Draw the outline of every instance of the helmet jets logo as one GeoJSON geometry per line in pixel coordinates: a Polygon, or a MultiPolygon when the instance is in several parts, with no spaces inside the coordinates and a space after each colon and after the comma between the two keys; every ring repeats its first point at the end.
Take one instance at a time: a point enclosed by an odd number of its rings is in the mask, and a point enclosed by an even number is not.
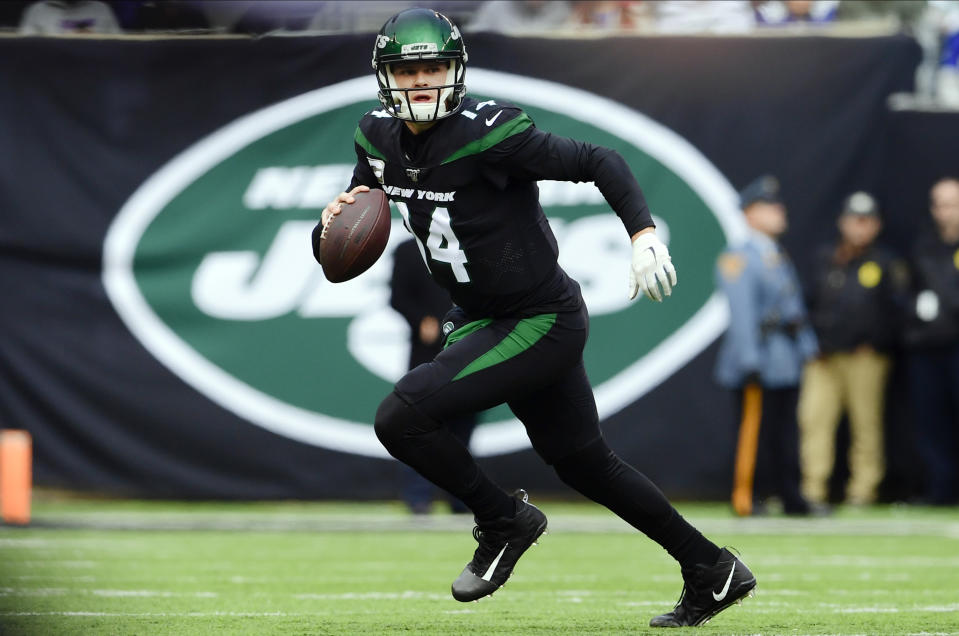
{"type": "Polygon", "coordinates": [[[426,43],[404,44],[401,48],[401,53],[404,55],[427,53],[435,53],[439,50],[437,44],[433,42],[424,42],[426,43]]]}
{"type": "MultiPolygon", "coordinates": [[[[252,424],[302,442],[345,452],[387,457],[371,428],[376,404],[405,369],[408,352],[407,324],[389,308],[391,251],[406,235],[398,214],[386,253],[372,269],[346,284],[328,283],[311,255],[309,236],[324,205],[348,184],[356,159],[350,139],[357,120],[371,108],[369,78],[363,77],[315,90],[247,115],[199,141],[146,180],[121,209],[105,237],[103,280],[110,299],[131,331],[154,356],[195,389],[252,424]],[[317,164],[317,147],[327,149],[317,164]]],[[[678,135],[634,111],[587,92],[531,78],[473,69],[470,85],[487,104],[477,116],[492,112],[496,100],[509,100],[525,108],[540,126],[555,133],[618,148],[644,185],[662,237],[679,236],[669,247],[683,279],[677,295],[655,308],[655,319],[641,317],[651,303],[626,301],[623,284],[631,252],[621,223],[591,184],[540,182],[540,199],[560,246],[561,264],[582,286],[593,325],[585,354],[601,417],[605,418],[641,397],[712,342],[726,326],[725,304],[714,295],[713,264],[730,236],[741,230],[735,191],[706,159],[678,135]]],[[[479,455],[493,455],[529,447],[525,431],[506,409],[493,409],[478,428],[471,443],[479,455]]]]}

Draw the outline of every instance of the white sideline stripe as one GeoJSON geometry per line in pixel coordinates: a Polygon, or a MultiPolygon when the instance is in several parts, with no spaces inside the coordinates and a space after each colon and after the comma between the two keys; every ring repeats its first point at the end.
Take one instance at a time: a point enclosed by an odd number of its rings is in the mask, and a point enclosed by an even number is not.
{"type": "MultiPolygon", "coordinates": [[[[905,566],[929,568],[959,568],[959,558],[889,556],[881,558],[863,557],[840,555],[835,555],[824,557],[806,557],[786,558],[773,556],[749,558],[749,562],[766,566],[784,566],[805,567],[809,566],[824,567],[857,567],[880,568],[896,566],[905,566]]],[[[896,573],[891,580],[898,580],[902,573],[896,573]]]]}
{"type": "Polygon", "coordinates": [[[165,598],[178,597],[205,598],[218,598],[218,593],[206,591],[188,592],[174,592],[163,590],[130,590],[108,589],[96,589],[92,590],[60,587],[0,587],[0,597],[12,596],[19,597],[36,597],[63,596],[69,594],[90,595],[102,597],[161,597],[165,598]]]}
{"type": "Polygon", "coordinates": [[[88,611],[9,611],[0,613],[0,617],[34,617],[57,616],[94,617],[194,617],[200,618],[217,617],[286,617],[309,616],[330,616],[325,612],[110,612],[88,611]]]}
{"type": "MultiPolygon", "coordinates": [[[[53,616],[76,617],[144,617],[197,618],[230,617],[256,618],[263,617],[310,617],[329,616],[328,612],[223,612],[219,611],[209,612],[114,612],[92,611],[1,611],[0,617],[42,617],[53,616]]],[[[870,614],[929,612],[942,613],[954,612],[959,609],[959,605],[942,605],[940,606],[920,606],[911,608],[867,607],[833,608],[832,613],[836,614],[849,613],[863,613],[870,614]]],[[[781,613],[782,609],[775,607],[764,608],[754,604],[750,606],[750,614],[768,614],[781,613]]],[[[644,606],[652,603],[633,602],[625,604],[632,606],[644,606]]],[[[936,632],[936,634],[955,634],[959,632],[936,632]]],[[[927,632],[919,632],[928,636],[927,632]]]]}
{"type": "Polygon", "coordinates": [[[3,587],[0,590],[0,597],[13,596],[47,597],[52,596],[62,596],[72,591],[66,588],[53,587],[49,588],[25,588],[3,587]]]}
{"type": "MultiPolygon", "coordinates": [[[[176,513],[139,513],[117,512],[101,514],[48,514],[37,517],[38,522],[73,527],[111,529],[287,531],[302,530],[340,532],[379,530],[430,532],[458,531],[473,527],[472,518],[462,519],[454,516],[419,519],[403,513],[381,513],[364,515],[319,513],[307,514],[269,513],[265,514],[228,513],[207,514],[190,512],[176,513]]],[[[695,517],[691,520],[706,534],[758,535],[763,534],[817,536],[930,536],[959,538],[959,521],[943,519],[830,519],[736,518],[695,517]]],[[[549,516],[552,530],[570,532],[612,532],[635,533],[635,529],[615,516],[557,514],[549,516]]],[[[44,539],[42,546],[95,546],[103,543],[84,539],[44,539]]],[[[24,540],[0,537],[0,554],[5,549],[21,549],[41,546],[37,544],[30,545],[24,540]]],[[[64,567],[90,567],[91,562],[64,562],[64,567]]],[[[137,543],[123,543],[136,548],[137,543]]]]}
{"type": "Polygon", "coordinates": [[[448,594],[443,594],[414,591],[408,591],[399,592],[375,592],[353,593],[312,593],[296,594],[292,597],[299,600],[397,600],[412,599],[445,600],[449,598],[448,594]]]}
{"type": "Polygon", "coordinates": [[[179,597],[214,598],[218,597],[218,593],[201,591],[195,592],[174,592],[158,590],[128,590],[106,589],[95,589],[89,592],[96,596],[107,597],[179,597]]]}

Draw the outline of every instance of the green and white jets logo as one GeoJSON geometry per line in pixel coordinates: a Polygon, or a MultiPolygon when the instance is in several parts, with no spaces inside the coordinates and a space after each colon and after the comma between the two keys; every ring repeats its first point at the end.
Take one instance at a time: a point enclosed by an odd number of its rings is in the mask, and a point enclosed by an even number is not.
{"type": "MultiPolygon", "coordinates": [[[[356,159],[351,141],[356,121],[376,104],[374,78],[357,78],[305,94],[238,119],[177,156],[143,184],[118,213],[105,241],[103,280],[110,298],[126,325],[154,356],[207,397],[247,420],[280,435],[330,449],[386,458],[371,428],[376,407],[405,369],[408,349],[408,327],[388,305],[392,247],[408,236],[396,214],[387,252],[374,267],[350,283],[328,283],[311,255],[310,234],[323,206],[347,185],[356,159]]],[[[601,417],[608,417],[656,386],[712,342],[728,324],[727,309],[714,290],[713,262],[725,243],[744,232],[731,187],[718,171],[684,139],[646,117],[619,104],[567,86],[475,68],[469,74],[470,90],[485,100],[507,99],[525,108],[542,129],[617,149],[625,156],[643,186],[663,238],[669,243],[681,284],[664,304],[626,301],[626,277],[631,248],[623,226],[592,184],[541,182],[541,200],[559,242],[561,265],[582,284],[592,321],[586,360],[601,417]]],[[[493,409],[473,436],[473,451],[482,456],[528,448],[525,431],[506,409],[493,409]]]]}

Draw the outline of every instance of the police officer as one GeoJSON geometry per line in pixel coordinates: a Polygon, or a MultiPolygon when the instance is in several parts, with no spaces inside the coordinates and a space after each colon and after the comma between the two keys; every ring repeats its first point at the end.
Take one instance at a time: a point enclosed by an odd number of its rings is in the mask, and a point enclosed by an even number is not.
{"type": "Polygon", "coordinates": [[[925,467],[926,479],[924,498],[931,504],[945,505],[959,503],[959,178],[951,177],[938,180],[930,190],[930,210],[935,224],[920,235],[914,246],[912,261],[914,294],[910,308],[906,337],[909,354],[908,367],[918,445],[925,467]]]}
{"type": "Polygon", "coordinates": [[[786,514],[810,514],[810,507],[800,493],[796,412],[802,364],[818,352],[816,337],[809,323],[795,268],[777,240],[787,227],[786,210],[780,198],[778,181],[772,176],[763,176],[746,187],[740,195],[742,208],[750,231],[743,243],[732,246],[722,253],[717,262],[717,283],[729,301],[730,325],[720,348],[715,373],[718,383],[733,392],[741,422],[737,450],[732,506],[738,515],[750,515],[753,511],[753,481],[758,449],[762,447],[761,459],[768,465],[786,514]]]}
{"type": "Polygon", "coordinates": [[[812,323],[817,335],[822,355],[811,361],[804,370],[799,401],[800,451],[803,495],[811,502],[825,504],[828,497],[828,482],[834,467],[836,433],[843,411],[849,415],[850,443],[848,459],[850,475],[845,494],[847,503],[855,505],[871,504],[876,501],[878,487],[885,470],[883,418],[885,388],[907,279],[904,265],[876,243],[882,225],[876,200],[866,192],[855,192],[846,199],[837,223],[840,235],[838,243],[824,247],[817,256],[808,300],[812,323]]]}

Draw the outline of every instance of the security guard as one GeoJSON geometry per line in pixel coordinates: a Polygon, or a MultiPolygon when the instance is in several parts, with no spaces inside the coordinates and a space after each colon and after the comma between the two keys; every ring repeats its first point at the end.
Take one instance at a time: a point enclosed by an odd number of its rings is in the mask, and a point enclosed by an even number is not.
{"type": "Polygon", "coordinates": [[[834,465],[836,432],[843,413],[847,413],[850,426],[850,443],[848,459],[850,475],[845,494],[847,504],[862,505],[874,503],[885,468],[883,413],[886,382],[890,366],[890,354],[895,342],[908,279],[905,265],[876,243],[882,225],[876,200],[866,192],[855,192],[845,200],[838,221],[840,240],[835,244],[827,246],[817,255],[809,300],[810,314],[822,354],[804,368],[799,402],[800,450],[803,495],[811,502],[825,504],[828,498],[828,484],[834,465]]]}
{"type": "Polygon", "coordinates": [[[926,483],[924,497],[930,504],[949,505],[959,503],[959,178],[949,177],[936,182],[930,190],[930,209],[935,226],[921,234],[914,247],[912,262],[914,293],[909,313],[911,319],[906,330],[906,343],[909,348],[909,362],[908,367],[918,445],[925,468],[926,483]]]}
{"type": "Polygon", "coordinates": [[[732,246],[722,253],[717,264],[717,284],[729,300],[730,326],[719,351],[715,375],[719,384],[733,391],[741,423],[738,440],[732,502],[736,514],[748,515],[753,513],[753,484],[758,448],[762,446],[762,458],[774,474],[775,487],[787,514],[808,515],[811,509],[799,490],[798,439],[796,415],[799,382],[803,363],[818,352],[816,337],[809,323],[795,268],[776,240],[787,228],[786,210],[779,196],[779,182],[773,177],[764,175],[741,192],[741,204],[750,232],[743,244],[732,246]]]}

